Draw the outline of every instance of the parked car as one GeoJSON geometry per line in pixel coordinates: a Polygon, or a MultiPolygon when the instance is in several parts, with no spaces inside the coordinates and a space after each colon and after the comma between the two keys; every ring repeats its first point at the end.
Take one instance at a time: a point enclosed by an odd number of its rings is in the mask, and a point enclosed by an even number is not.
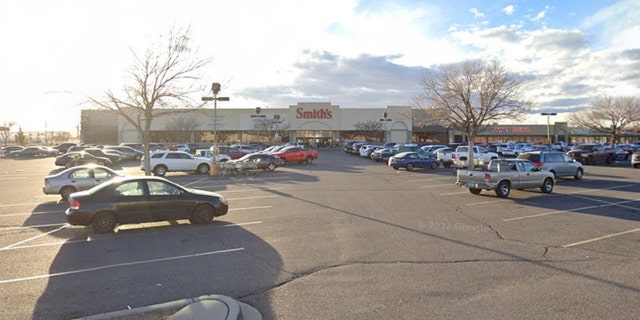
{"type": "Polygon", "coordinates": [[[408,171],[411,171],[415,168],[427,168],[434,169],[438,168],[439,164],[436,158],[432,156],[423,155],[416,152],[401,152],[389,158],[388,163],[389,166],[396,170],[400,168],[404,168],[408,171]]]}
{"type": "Polygon", "coordinates": [[[60,194],[63,200],[67,200],[70,194],[77,191],[89,189],[112,178],[124,176],[109,168],[93,164],[86,165],[76,166],[62,171],[56,174],[49,175],[44,178],[43,193],[48,194],[60,194]]]}
{"type": "MultiPolygon", "coordinates": [[[[197,157],[202,157],[209,158],[213,159],[213,153],[211,149],[197,149],[194,154],[197,157]]],[[[218,154],[217,158],[217,162],[225,162],[231,160],[231,157],[225,154],[218,154]]]]}
{"type": "Polygon", "coordinates": [[[631,159],[631,166],[634,168],[640,168],[640,151],[637,151],[633,153],[631,159]]]}
{"type": "Polygon", "coordinates": [[[605,150],[613,153],[614,155],[614,160],[617,161],[627,161],[629,158],[629,153],[623,149],[619,146],[614,146],[616,147],[611,147],[605,148],[605,150]]]}
{"type": "Polygon", "coordinates": [[[441,148],[434,151],[436,158],[440,164],[441,164],[446,168],[452,167],[453,163],[452,154],[454,153],[457,147],[447,147],[445,148],[441,148]]]}
{"type": "Polygon", "coordinates": [[[68,168],[79,165],[90,164],[92,163],[104,166],[110,166],[113,164],[109,158],[97,157],[83,151],[78,152],[69,152],[60,156],[56,157],[55,162],[55,166],[62,166],[68,168]]]}
{"type": "Polygon", "coordinates": [[[446,148],[446,146],[444,145],[425,145],[420,147],[421,151],[422,154],[429,155],[434,155],[435,157],[435,151],[442,148],[446,148]]]}
{"type": "Polygon", "coordinates": [[[281,159],[286,163],[297,162],[304,162],[307,164],[312,164],[312,162],[318,158],[318,150],[303,150],[302,148],[293,146],[289,146],[275,153],[271,154],[281,159]]]}
{"type": "Polygon", "coordinates": [[[496,160],[492,160],[486,170],[457,170],[457,178],[456,185],[467,188],[473,194],[479,194],[483,190],[493,190],[498,197],[505,198],[509,196],[511,189],[538,188],[544,193],[551,193],[555,184],[555,180],[553,174],[536,166],[531,161],[522,159],[500,159],[496,160]]]}
{"type": "Polygon", "coordinates": [[[59,144],[53,148],[57,149],[62,154],[67,153],[69,148],[78,144],[76,143],[70,142],[67,142],[59,144]]]}
{"type": "Polygon", "coordinates": [[[186,144],[176,144],[169,147],[170,152],[171,151],[181,151],[190,153],[191,151],[190,147],[186,144]]]}
{"type": "Polygon", "coordinates": [[[92,226],[95,233],[105,233],[112,232],[117,225],[157,221],[188,219],[191,223],[200,224],[210,223],[216,217],[224,215],[228,212],[228,201],[221,194],[197,189],[185,188],[161,177],[145,176],[131,176],[112,179],[88,190],[72,193],[69,197],[69,208],[65,211],[68,224],[92,226]]]}
{"type": "Polygon", "coordinates": [[[581,163],[591,165],[599,163],[603,163],[610,164],[615,160],[615,152],[612,150],[606,150],[603,144],[595,143],[582,143],[584,144],[579,144],[573,147],[567,154],[581,163]]]}
{"type": "Polygon", "coordinates": [[[97,148],[87,148],[83,151],[98,157],[108,158],[110,159],[112,163],[117,163],[121,161],[122,157],[118,154],[114,152],[110,152],[109,150],[105,150],[97,148]]]}
{"type": "Polygon", "coordinates": [[[227,155],[232,159],[237,159],[249,153],[245,151],[234,147],[224,146],[215,146],[219,149],[219,154],[223,154],[227,155]]]}
{"type": "Polygon", "coordinates": [[[11,152],[21,150],[25,148],[21,146],[8,146],[0,149],[0,155],[5,158],[9,157],[9,155],[11,152]]]}
{"type": "Polygon", "coordinates": [[[238,159],[234,160],[229,160],[228,163],[233,163],[235,164],[243,162],[253,162],[257,165],[258,169],[261,169],[267,171],[274,171],[278,167],[284,165],[284,161],[277,157],[269,154],[259,153],[251,153],[253,154],[248,154],[238,159]]]}
{"type": "Polygon", "coordinates": [[[384,147],[377,150],[376,150],[372,153],[371,158],[372,159],[378,162],[381,161],[388,161],[389,158],[397,153],[397,149],[395,148],[386,148],[384,147]]]}
{"type": "Polygon", "coordinates": [[[561,177],[574,177],[574,179],[579,180],[583,178],[584,172],[582,164],[564,153],[555,151],[533,151],[523,153],[518,156],[517,159],[524,159],[529,160],[534,163],[538,167],[547,170],[554,174],[554,178],[561,177]]]}
{"type": "MultiPolygon", "coordinates": [[[[196,157],[186,152],[178,151],[156,151],[150,155],[150,166],[151,170],[155,175],[162,176],[171,171],[189,171],[204,174],[208,173],[211,167],[212,159],[203,157],[196,157]]],[[[145,166],[144,159],[141,160],[141,169],[145,171],[145,166]]]]}
{"type": "Polygon", "coordinates": [[[111,150],[115,150],[125,155],[121,157],[124,160],[140,160],[144,153],[131,147],[125,146],[104,146],[103,149],[105,152],[111,150]]]}
{"type": "Polygon", "coordinates": [[[14,158],[28,158],[43,157],[47,156],[48,152],[48,151],[39,146],[30,146],[32,147],[28,147],[21,149],[9,152],[9,157],[14,158]]]}

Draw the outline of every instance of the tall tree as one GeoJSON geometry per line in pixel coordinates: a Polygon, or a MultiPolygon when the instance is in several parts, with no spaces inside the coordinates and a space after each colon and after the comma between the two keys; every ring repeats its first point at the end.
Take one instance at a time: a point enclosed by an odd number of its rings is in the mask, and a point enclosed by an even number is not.
{"type": "Polygon", "coordinates": [[[619,136],[625,131],[640,123],[640,99],[630,96],[621,96],[613,97],[605,95],[594,99],[590,108],[582,112],[574,113],[570,115],[570,120],[575,125],[587,128],[611,135],[611,142],[613,146],[617,141],[619,136]]]}
{"type": "Polygon", "coordinates": [[[28,140],[27,137],[21,127],[19,127],[19,129],[15,136],[15,143],[21,146],[25,146],[28,144],[28,140]]]}
{"type": "Polygon", "coordinates": [[[165,127],[166,130],[170,132],[172,140],[175,142],[188,142],[192,139],[190,138],[199,124],[197,117],[192,115],[193,116],[186,116],[172,117],[168,122],[165,127]]]}
{"type": "Polygon", "coordinates": [[[473,168],[473,144],[478,132],[482,130],[485,125],[504,119],[521,119],[524,114],[531,109],[531,103],[525,99],[521,91],[522,87],[522,81],[510,73],[499,61],[472,60],[437,67],[433,72],[423,75],[419,82],[424,91],[414,99],[417,108],[423,109],[425,114],[431,117],[433,123],[438,123],[450,128],[461,131],[466,137],[469,147],[469,158],[468,167],[473,168]]]}
{"type": "MultiPolygon", "coordinates": [[[[156,44],[149,47],[143,55],[133,53],[134,59],[134,64],[128,72],[128,78],[122,89],[122,93],[115,93],[109,89],[105,93],[105,98],[100,99],[91,97],[88,99],[100,108],[113,111],[121,116],[134,127],[142,138],[144,154],[149,155],[149,144],[151,140],[151,126],[153,119],[165,115],[177,113],[176,109],[193,108],[198,108],[204,105],[191,97],[196,93],[201,92],[197,72],[211,62],[210,58],[203,59],[198,57],[197,50],[190,49],[190,28],[183,29],[174,28],[156,44]]],[[[150,176],[149,157],[145,155],[145,174],[150,176]]]]}
{"type": "Polygon", "coordinates": [[[366,121],[362,121],[354,123],[354,127],[355,127],[358,134],[364,136],[367,140],[371,140],[379,135],[382,130],[383,125],[380,121],[376,120],[370,120],[366,121]]]}
{"type": "Polygon", "coordinates": [[[4,146],[7,146],[9,137],[10,137],[11,133],[11,127],[15,126],[17,124],[14,122],[7,122],[0,126],[0,138],[2,138],[4,146]]]}

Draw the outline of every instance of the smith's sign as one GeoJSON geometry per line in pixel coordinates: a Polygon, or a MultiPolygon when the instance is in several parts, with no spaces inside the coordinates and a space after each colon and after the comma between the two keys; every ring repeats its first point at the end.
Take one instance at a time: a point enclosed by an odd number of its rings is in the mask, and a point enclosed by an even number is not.
{"type": "Polygon", "coordinates": [[[321,109],[314,109],[309,111],[305,111],[302,107],[296,109],[296,118],[301,119],[332,119],[332,111],[327,108],[321,109]]]}

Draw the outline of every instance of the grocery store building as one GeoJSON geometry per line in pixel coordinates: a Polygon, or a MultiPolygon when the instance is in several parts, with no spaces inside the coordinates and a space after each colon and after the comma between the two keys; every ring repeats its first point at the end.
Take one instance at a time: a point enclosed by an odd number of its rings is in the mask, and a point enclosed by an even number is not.
{"type": "MultiPolygon", "coordinates": [[[[209,143],[214,141],[214,134],[218,142],[229,143],[237,143],[262,142],[267,144],[294,141],[321,146],[334,146],[347,139],[366,139],[370,141],[392,141],[398,143],[416,142],[421,143],[444,143],[465,142],[464,136],[459,132],[439,126],[429,126],[411,125],[419,122],[419,113],[408,106],[389,106],[378,108],[345,108],[326,102],[301,102],[286,108],[220,108],[184,109],[169,115],[154,117],[151,129],[152,142],[182,142],[209,143]],[[379,122],[380,128],[368,136],[355,124],[379,122]]],[[[479,132],[475,142],[481,143],[514,141],[535,143],[560,142],[584,142],[588,141],[607,142],[610,137],[606,134],[583,128],[569,127],[567,122],[555,122],[548,125],[530,124],[504,125],[489,125],[479,132]]],[[[141,138],[135,128],[122,116],[106,110],[97,110],[82,110],[81,121],[81,141],[85,143],[116,144],[127,142],[141,142],[141,138]]],[[[630,132],[619,137],[621,142],[638,140],[638,132],[630,132]]]]}

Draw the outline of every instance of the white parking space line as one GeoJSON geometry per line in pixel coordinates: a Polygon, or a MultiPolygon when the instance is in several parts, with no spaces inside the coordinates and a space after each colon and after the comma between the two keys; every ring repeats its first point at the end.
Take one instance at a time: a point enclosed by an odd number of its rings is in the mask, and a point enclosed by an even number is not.
{"type": "Polygon", "coordinates": [[[615,203],[598,199],[594,199],[589,197],[579,196],[575,197],[591,201],[603,203],[610,204],[624,208],[634,210],[640,210],[640,207],[634,207],[621,205],[625,203],[636,202],[640,201],[640,199],[623,201],[624,202],[619,202],[615,203]]]}
{"type": "Polygon", "coordinates": [[[42,211],[32,212],[16,213],[4,214],[0,214],[0,218],[4,217],[8,217],[26,215],[40,215],[47,214],[60,213],[64,213],[64,210],[57,210],[55,211],[42,211]]]}
{"type": "MultiPolygon", "coordinates": [[[[35,206],[44,204],[41,202],[37,202],[39,203],[28,203],[10,204],[1,204],[0,207],[8,207],[25,206],[35,206]]],[[[68,203],[64,203],[65,205],[68,203]]]]}
{"type": "Polygon", "coordinates": [[[571,195],[575,194],[584,193],[601,192],[603,190],[619,189],[622,188],[632,187],[635,185],[629,184],[627,185],[622,185],[605,188],[597,189],[580,190],[564,193],[562,194],[567,194],[571,195]]]}
{"type": "MultiPolygon", "coordinates": [[[[584,210],[614,206],[620,206],[621,204],[640,201],[640,198],[635,200],[628,200],[616,202],[606,202],[603,204],[583,207],[564,210],[561,210],[532,215],[512,218],[507,219],[503,219],[503,222],[507,222],[527,219],[540,217],[557,214],[562,213],[566,213],[584,210]]],[[[630,207],[633,209],[640,209],[636,208],[630,207]]],[[[594,199],[589,199],[592,200],[594,199]]]]}
{"type": "Polygon", "coordinates": [[[467,206],[486,205],[487,204],[502,203],[500,202],[508,201],[506,200],[501,199],[499,200],[493,200],[485,201],[481,202],[471,203],[466,204],[466,207],[467,206]]]}
{"type": "Polygon", "coordinates": [[[26,179],[29,177],[23,176],[15,177],[7,176],[3,176],[5,177],[0,177],[0,181],[7,180],[21,180],[26,179]]]}
{"type": "Polygon", "coordinates": [[[0,228],[0,231],[19,230],[22,229],[39,228],[50,227],[62,226],[67,224],[65,223],[58,223],[54,224],[50,224],[36,225],[20,226],[12,227],[0,228]]]}
{"type": "Polygon", "coordinates": [[[1,251],[7,250],[24,243],[43,237],[61,230],[67,227],[67,223],[59,228],[53,230],[36,236],[26,239],[23,240],[7,246],[0,248],[0,252],[1,251]]]}
{"type": "Polygon", "coordinates": [[[567,248],[577,246],[579,245],[597,241],[601,240],[615,237],[626,234],[633,233],[640,231],[640,227],[636,229],[630,230],[612,234],[607,235],[595,238],[568,244],[562,246],[563,248],[567,248]]]}
{"type": "Polygon", "coordinates": [[[430,181],[437,180],[448,180],[455,179],[452,177],[442,177],[438,178],[433,178],[415,179],[408,179],[404,181],[411,182],[430,181]]]}
{"type": "Polygon", "coordinates": [[[249,210],[264,209],[268,209],[273,207],[271,206],[257,206],[255,207],[249,207],[243,208],[229,209],[229,211],[240,211],[249,210]]]}
{"type": "Polygon", "coordinates": [[[45,279],[67,275],[72,275],[76,274],[109,269],[146,264],[170,261],[201,257],[218,254],[236,252],[245,250],[243,247],[230,249],[222,250],[186,255],[163,258],[146,260],[137,261],[125,263],[113,264],[90,268],[69,271],[49,274],[32,276],[28,277],[10,279],[0,280],[0,285],[5,284],[34,280],[45,279]]]}
{"type": "MultiPolygon", "coordinates": [[[[272,187],[267,188],[255,187],[257,188],[249,189],[234,189],[214,191],[215,192],[231,193],[240,192],[244,192],[263,191],[278,190],[285,189],[284,187],[280,187],[270,188],[272,187]]],[[[202,186],[198,186],[198,188],[202,188],[202,186]]]]}
{"type": "Polygon", "coordinates": [[[470,193],[467,191],[459,191],[459,192],[443,193],[438,195],[440,196],[457,195],[470,193]]]}
{"type": "Polygon", "coordinates": [[[455,188],[455,184],[451,183],[449,183],[447,184],[432,185],[424,186],[419,186],[422,188],[431,188],[447,186],[454,186],[455,188]]]}
{"type": "Polygon", "coordinates": [[[240,200],[257,199],[272,198],[281,197],[278,195],[268,195],[266,196],[256,196],[237,198],[227,198],[227,200],[231,201],[240,200]]]}
{"type": "MultiPolygon", "coordinates": [[[[11,250],[17,250],[37,248],[42,247],[67,245],[76,243],[93,242],[105,240],[115,240],[111,237],[92,237],[90,236],[85,239],[79,240],[66,240],[51,242],[29,245],[25,245],[21,246],[15,244],[5,249],[6,251],[11,250]]],[[[252,221],[254,222],[249,222],[217,226],[214,228],[219,228],[240,227],[254,225],[263,223],[260,221],[252,221]]],[[[118,234],[116,239],[118,240],[141,236],[141,234],[130,235],[126,235],[118,234]]]]}

